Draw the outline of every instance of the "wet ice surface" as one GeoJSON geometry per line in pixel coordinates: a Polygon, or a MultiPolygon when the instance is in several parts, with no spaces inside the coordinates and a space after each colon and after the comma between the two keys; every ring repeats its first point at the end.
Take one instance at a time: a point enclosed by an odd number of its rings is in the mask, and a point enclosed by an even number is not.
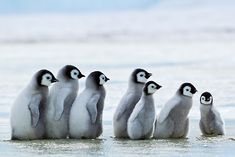
{"type": "MultiPolygon", "coordinates": [[[[7,156],[11,157],[16,156],[60,156],[123,156],[188,156],[233,156],[234,152],[234,144],[235,142],[232,136],[228,135],[224,137],[201,137],[197,125],[198,121],[194,120],[190,125],[191,129],[189,137],[186,139],[160,140],[142,140],[138,141],[126,140],[117,140],[110,136],[112,133],[112,127],[109,123],[105,125],[104,135],[96,140],[51,140],[21,141],[17,141],[1,140],[0,145],[0,156],[7,156]]],[[[229,121],[229,126],[227,131],[234,135],[234,121],[229,121]]],[[[1,136],[6,136],[6,133],[1,133],[1,136]]],[[[1,130],[5,127],[1,126],[1,130]]]]}
{"type": "MultiPolygon", "coordinates": [[[[235,45],[234,41],[219,41],[203,41],[147,42],[95,42],[73,43],[38,43],[0,44],[0,69],[1,73],[0,82],[0,149],[0,156],[79,156],[83,155],[92,156],[142,156],[146,155],[153,156],[197,156],[201,155],[208,156],[233,156],[235,143],[233,138],[235,134],[235,114],[235,99],[234,95],[235,91],[235,75],[234,71],[235,67],[235,45]],[[17,142],[13,141],[9,141],[10,137],[9,116],[10,108],[17,94],[30,79],[34,72],[42,68],[47,68],[55,73],[65,64],[72,64],[77,65],[83,73],[87,75],[94,70],[101,70],[112,80],[105,85],[107,94],[104,111],[104,135],[97,140],[50,140],[17,142]],[[139,141],[119,140],[112,138],[112,116],[116,106],[126,89],[127,85],[127,80],[131,71],[138,66],[146,69],[154,74],[152,79],[164,87],[154,95],[157,114],[167,100],[171,97],[182,82],[189,81],[193,83],[197,88],[199,92],[194,98],[194,104],[189,116],[192,120],[190,124],[190,130],[188,139],[176,140],[143,140],[139,141]],[[200,94],[206,90],[208,90],[213,94],[215,104],[221,114],[225,119],[227,136],[223,137],[202,138],[198,127],[199,111],[199,100],[200,94]]],[[[84,86],[84,78],[80,82],[80,93],[84,86]]]]}

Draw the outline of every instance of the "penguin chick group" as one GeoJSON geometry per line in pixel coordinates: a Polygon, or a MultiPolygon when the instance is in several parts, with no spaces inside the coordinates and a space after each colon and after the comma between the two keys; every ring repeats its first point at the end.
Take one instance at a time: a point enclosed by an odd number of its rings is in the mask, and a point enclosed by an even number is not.
{"type": "Polygon", "coordinates": [[[49,70],[40,70],[35,74],[30,82],[22,92],[17,97],[12,107],[10,120],[11,124],[11,140],[20,140],[51,139],[61,139],[69,137],[74,138],[97,138],[102,132],[102,115],[105,96],[105,90],[103,84],[109,80],[101,71],[93,71],[87,78],[85,90],[77,97],[77,93],[79,88],[78,80],[83,77],[85,77],[75,66],[67,65],[58,71],[57,79],[49,70]],[[49,93],[48,87],[52,83],[54,83],[49,93]],[[79,115],[82,111],[83,115],[79,115]],[[90,133],[86,131],[90,129],[90,133]]]}
{"type": "MultiPolygon", "coordinates": [[[[10,120],[11,126],[11,140],[18,140],[53,139],[63,139],[67,138],[84,139],[94,139],[100,136],[103,131],[103,125],[102,121],[104,104],[106,95],[104,84],[110,79],[101,72],[97,71],[91,72],[88,76],[85,83],[85,88],[78,96],[79,84],[79,79],[85,77],[78,68],[72,65],[67,65],[61,68],[56,77],[49,71],[45,69],[39,71],[34,75],[29,83],[21,92],[16,99],[12,107],[10,120]],[[49,91],[49,86],[53,83],[53,84],[49,91]]],[[[155,105],[153,95],[162,86],[153,81],[146,81],[153,75],[143,69],[138,68],[133,71],[130,76],[127,90],[117,107],[113,117],[113,124],[114,134],[116,138],[129,138],[133,140],[155,138],[155,139],[174,138],[183,138],[187,136],[189,125],[188,115],[193,103],[192,99],[197,90],[191,83],[183,83],[172,98],[165,104],[157,118],[155,112],[155,105]]],[[[219,113],[215,108],[213,104],[213,96],[208,92],[204,92],[200,98],[200,107],[201,117],[199,125],[203,135],[225,135],[224,123],[219,113]]]]}
{"type": "MultiPolygon", "coordinates": [[[[128,138],[136,140],[153,138],[157,139],[176,138],[184,138],[187,136],[189,128],[189,122],[188,115],[193,103],[192,97],[198,90],[190,83],[183,83],[176,92],[176,94],[165,104],[157,118],[155,120],[155,106],[154,101],[152,96],[154,92],[162,87],[155,82],[151,81],[147,82],[147,79],[152,75],[143,69],[137,69],[130,75],[129,85],[127,91],[124,95],[117,107],[113,118],[113,122],[114,134],[116,138],[128,138]]],[[[201,112],[200,128],[203,135],[224,135],[224,124],[222,119],[220,115],[213,105],[213,99],[211,93],[206,92],[201,95],[200,103],[201,102],[200,112],[201,112]]]]}

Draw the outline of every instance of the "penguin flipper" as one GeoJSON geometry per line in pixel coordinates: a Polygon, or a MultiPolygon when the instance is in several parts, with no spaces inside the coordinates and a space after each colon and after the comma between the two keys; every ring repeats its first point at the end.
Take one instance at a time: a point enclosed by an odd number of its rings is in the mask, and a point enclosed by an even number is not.
{"type": "Polygon", "coordinates": [[[54,115],[54,119],[57,121],[60,120],[61,117],[64,110],[64,101],[66,98],[69,92],[69,89],[63,88],[61,89],[59,90],[61,91],[59,91],[54,103],[55,111],[54,115]]]}
{"type": "Polygon", "coordinates": [[[168,116],[172,109],[180,103],[180,99],[178,99],[174,97],[168,101],[165,105],[163,109],[161,110],[158,121],[160,123],[164,122],[165,118],[166,120],[168,116]]]}
{"type": "Polygon", "coordinates": [[[214,109],[213,113],[214,115],[214,119],[211,123],[211,126],[210,127],[212,131],[215,135],[223,135],[225,134],[224,127],[223,128],[224,123],[221,117],[219,112],[214,109]]]}
{"type": "Polygon", "coordinates": [[[129,103],[130,105],[130,101],[132,100],[132,95],[130,92],[127,96],[122,99],[118,107],[117,112],[118,110],[116,117],[116,121],[117,119],[118,121],[126,110],[129,103]]]}
{"type": "Polygon", "coordinates": [[[223,125],[224,123],[224,121],[223,121],[221,116],[219,112],[214,108],[216,107],[213,107],[212,110],[213,113],[216,121],[218,124],[223,125]]]}
{"type": "Polygon", "coordinates": [[[42,97],[40,94],[36,94],[38,95],[33,96],[28,106],[29,110],[31,114],[31,123],[32,127],[36,128],[35,127],[37,126],[39,119],[40,114],[39,111],[39,107],[42,97]]]}
{"type": "Polygon", "coordinates": [[[136,109],[134,109],[130,117],[130,122],[134,121],[136,119],[136,117],[137,119],[140,114],[142,110],[143,112],[144,104],[136,104],[139,106],[136,106],[136,109]]]}
{"type": "Polygon", "coordinates": [[[100,98],[99,94],[95,94],[97,95],[93,95],[88,102],[86,106],[87,109],[90,116],[91,121],[94,125],[95,121],[96,123],[97,113],[98,115],[97,110],[97,105],[100,98]]]}

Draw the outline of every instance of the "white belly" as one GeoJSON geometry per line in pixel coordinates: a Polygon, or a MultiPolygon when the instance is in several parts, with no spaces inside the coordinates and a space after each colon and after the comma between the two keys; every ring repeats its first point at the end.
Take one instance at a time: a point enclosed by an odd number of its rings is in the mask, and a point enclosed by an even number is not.
{"type": "Polygon", "coordinates": [[[68,121],[65,117],[63,113],[62,116],[60,120],[55,120],[55,111],[54,104],[52,103],[49,104],[47,104],[46,113],[46,129],[46,133],[47,137],[52,138],[66,138],[68,133],[68,121]]]}
{"type": "Polygon", "coordinates": [[[37,131],[37,127],[35,128],[34,129],[31,125],[31,117],[30,112],[28,108],[28,103],[25,102],[28,102],[26,98],[24,98],[20,97],[19,99],[18,97],[13,105],[11,112],[11,120],[12,136],[21,139],[33,139],[40,138],[37,136],[43,136],[36,133],[37,131]]]}
{"type": "Polygon", "coordinates": [[[91,123],[91,122],[89,114],[86,107],[86,104],[89,98],[89,95],[82,94],[77,98],[72,106],[70,114],[69,125],[69,132],[71,137],[76,138],[80,138],[89,134],[90,130],[89,131],[91,123]]]}

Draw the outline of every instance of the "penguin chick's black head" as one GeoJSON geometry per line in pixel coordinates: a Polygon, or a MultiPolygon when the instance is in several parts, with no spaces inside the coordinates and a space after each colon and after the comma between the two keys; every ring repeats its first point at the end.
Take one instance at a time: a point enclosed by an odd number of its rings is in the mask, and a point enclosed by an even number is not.
{"type": "Polygon", "coordinates": [[[72,65],[67,65],[63,67],[64,71],[64,74],[67,78],[72,79],[76,79],[74,80],[79,79],[81,79],[79,78],[85,77],[80,71],[78,68],[72,65]]]}
{"type": "Polygon", "coordinates": [[[206,92],[202,93],[202,94],[200,98],[200,103],[206,105],[212,105],[213,101],[213,97],[212,97],[211,93],[207,92],[206,92]]]}
{"type": "Polygon", "coordinates": [[[51,83],[58,82],[58,81],[53,74],[49,71],[45,69],[43,69],[41,70],[36,73],[36,77],[37,83],[39,86],[49,86],[51,83]]]}
{"type": "Polygon", "coordinates": [[[132,78],[133,82],[138,83],[145,84],[147,80],[151,75],[152,77],[152,74],[147,72],[147,71],[143,69],[138,68],[136,69],[132,72],[132,78]]]}
{"type": "Polygon", "coordinates": [[[109,80],[111,80],[105,76],[102,72],[98,71],[95,71],[91,73],[88,77],[90,80],[90,78],[94,80],[95,84],[98,86],[103,86],[103,84],[107,82],[109,80]]]}
{"type": "Polygon", "coordinates": [[[192,97],[194,93],[195,94],[197,91],[197,89],[190,83],[183,83],[180,87],[180,94],[181,94],[185,96],[192,97]]]}
{"type": "Polygon", "coordinates": [[[155,82],[153,81],[148,81],[145,85],[143,89],[143,90],[146,95],[150,95],[156,92],[156,91],[162,87],[163,86],[161,86],[155,82]]]}

